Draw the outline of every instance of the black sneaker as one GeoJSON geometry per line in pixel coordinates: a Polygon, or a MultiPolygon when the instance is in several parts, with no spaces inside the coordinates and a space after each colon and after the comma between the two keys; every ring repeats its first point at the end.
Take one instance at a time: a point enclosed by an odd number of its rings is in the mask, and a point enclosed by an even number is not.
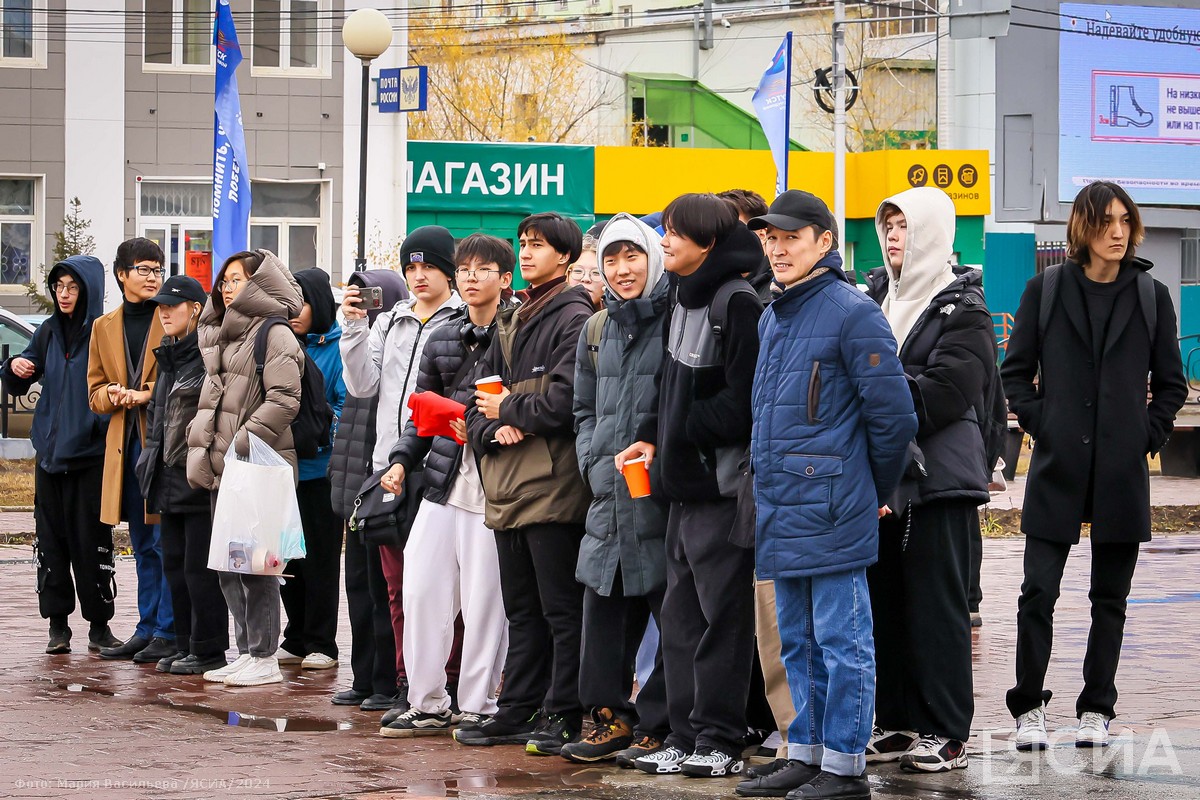
{"type": "Polygon", "coordinates": [[[792,760],[785,758],[777,758],[766,764],[762,764],[745,769],[745,776],[746,780],[768,776],[788,766],[792,760]]]}
{"type": "Polygon", "coordinates": [[[154,663],[177,652],[174,640],[161,637],[153,637],[144,648],[132,656],[132,660],[136,663],[154,663]]]}
{"type": "Polygon", "coordinates": [[[47,646],[45,650],[45,654],[69,654],[71,651],[70,643],[72,632],[70,628],[65,625],[59,626],[55,625],[51,625],[49,632],[49,637],[47,646]]]}
{"type": "Polygon", "coordinates": [[[624,750],[633,744],[633,732],[629,723],[615,715],[610,709],[602,708],[593,712],[594,727],[588,735],[579,741],[561,744],[560,755],[567,760],[582,763],[590,763],[615,758],[617,753],[624,750]]]}
{"type": "Polygon", "coordinates": [[[744,767],[744,761],[739,754],[730,754],[718,749],[709,747],[697,747],[695,751],[679,765],[681,773],[691,777],[722,777],[728,775],[740,773],[744,767]]]}
{"type": "Polygon", "coordinates": [[[424,713],[416,709],[410,709],[388,725],[381,726],[379,733],[386,738],[408,738],[423,736],[449,734],[453,726],[452,715],[448,710],[439,714],[424,713]]]}
{"type": "Polygon", "coordinates": [[[526,744],[538,726],[540,714],[536,712],[526,720],[514,723],[507,722],[498,717],[489,717],[477,728],[458,728],[454,730],[453,739],[460,744],[474,746],[488,746],[526,744]]]}
{"type": "Polygon", "coordinates": [[[93,652],[97,652],[105,648],[119,647],[123,642],[115,636],[107,624],[91,624],[89,632],[89,641],[87,649],[93,652]]]}
{"type": "Polygon", "coordinates": [[[490,716],[474,712],[466,712],[458,715],[455,725],[455,730],[471,730],[480,728],[486,720],[490,719],[490,716]]]}
{"type": "Polygon", "coordinates": [[[834,774],[822,770],[813,780],[789,792],[786,796],[788,800],[811,800],[821,798],[841,800],[869,800],[871,796],[871,788],[865,773],[859,776],[849,777],[834,774]]]}
{"type": "Polygon", "coordinates": [[[539,727],[527,740],[525,749],[527,754],[538,755],[560,755],[562,747],[569,743],[579,741],[582,725],[580,719],[574,715],[551,714],[547,716],[544,725],[539,727]]]}
{"type": "Polygon", "coordinates": [[[628,747],[616,754],[615,759],[618,766],[624,769],[632,769],[636,768],[633,760],[659,752],[665,746],[663,740],[650,735],[642,735],[628,747]]]}
{"type": "Polygon", "coordinates": [[[227,663],[223,652],[219,654],[204,656],[195,654],[191,654],[174,662],[170,667],[170,673],[176,675],[202,675],[206,672],[224,667],[227,663]]]}
{"type": "Polygon", "coordinates": [[[372,696],[370,692],[349,689],[335,693],[331,698],[330,702],[335,705],[350,706],[360,706],[366,700],[372,696]]]}
{"type": "Polygon", "coordinates": [[[388,711],[394,707],[398,698],[396,695],[377,694],[373,694],[360,702],[359,708],[364,711],[388,711]]]}
{"type": "Polygon", "coordinates": [[[172,665],[176,662],[187,658],[189,654],[182,651],[178,651],[159,660],[156,664],[156,671],[162,673],[170,673],[172,665]]]}
{"type": "Polygon", "coordinates": [[[809,782],[819,774],[820,769],[797,760],[779,759],[770,766],[775,767],[766,774],[747,775],[747,779],[739,782],[735,790],[736,794],[745,797],[786,797],[789,792],[809,782]],[[776,766],[777,762],[782,762],[781,766],[776,766]]]}

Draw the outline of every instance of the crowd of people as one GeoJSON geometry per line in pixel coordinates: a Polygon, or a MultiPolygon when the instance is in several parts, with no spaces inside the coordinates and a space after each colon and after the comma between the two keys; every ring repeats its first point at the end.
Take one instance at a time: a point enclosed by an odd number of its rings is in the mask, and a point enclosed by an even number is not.
{"type": "Polygon", "coordinates": [[[438,225],[413,229],[401,244],[402,276],[384,269],[354,273],[338,307],[325,270],[295,272],[264,249],[227,258],[208,292],[190,276],[164,277],[163,251],[142,237],[120,244],[113,266],[122,304],[103,315],[104,266],[93,256],[70,256],[48,272],[56,311],[0,376],[16,395],[43,384],[34,420],[37,595],[52,654],[70,653],[76,597],[98,657],[155,664],[157,671],[243,687],[283,682],[281,667],[336,668],[340,570],[344,559],[353,682],[330,700],[382,714],[380,734],[392,738],[449,734],[462,746],[522,745],[528,753],[700,778],[739,775],[742,797],[869,798],[868,764],[893,760],[910,772],[964,769],[974,708],[970,630],[978,615],[979,505],[985,502],[1008,405],[1035,442],[1024,512],[1025,577],[1018,606],[1017,684],[1007,695],[1018,749],[1045,748],[1052,613],[1069,550],[1090,522],[1092,623],[1077,709],[1079,746],[1105,746],[1116,706],[1115,676],[1138,543],[1150,539],[1147,455],[1160,450],[1187,395],[1170,295],[1134,253],[1145,235],[1136,206],[1122,187],[1101,181],[1080,191],[1068,223],[1069,259],[1029,280],[1001,368],[979,271],[955,265],[955,207],[941,189],[918,187],[884,200],[875,218],[884,263],[859,286],[845,271],[834,217],[816,195],[789,189],[769,204],[751,191],[683,195],[649,218],[622,213],[588,231],[555,212],[524,218],[511,242],[477,232],[459,241],[438,225]],[[226,460],[248,457],[253,435],[293,466],[306,553],[278,576],[209,569],[214,514],[226,460]],[[127,640],[114,636],[113,524],[126,520],[136,561],[138,624],[127,640]],[[366,535],[353,522],[368,486],[408,499],[408,516],[389,533],[366,535]],[[460,408],[437,434],[422,428],[412,411],[434,396],[460,408]],[[298,420],[316,406],[337,418],[324,438],[298,420]],[[745,756],[775,737],[779,758],[747,768],[745,756]],[[237,657],[227,664],[231,617],[237,657]]]}

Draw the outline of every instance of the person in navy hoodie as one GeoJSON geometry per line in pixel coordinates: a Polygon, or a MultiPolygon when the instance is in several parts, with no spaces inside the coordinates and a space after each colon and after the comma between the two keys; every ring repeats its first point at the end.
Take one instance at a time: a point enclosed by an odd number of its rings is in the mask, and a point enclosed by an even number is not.
{"type": "MultiPolygon", "coordinates": [[[[306,558],[289,563],[288,574],[280,592],[288,620],[276,657],[281,665],[298,664],[304,669],[328,669],[338,666],[338,651],[336,640],[339,599],[339,576],[342,547],[343,523],[332,507],[330,479],[327,474],[332,448],[332,440],[319,449],[316,457],[298,461],[299,479],[297,493],[304,532],[306,558]]],[[[335,415],[335,430],[346,395],[339,344],[342,331],[336,319],[337,306],[331,288],[329,274],[319,267],[294,273],[303,295],[303,309],[289,324],[305,346],[307,354],[322,372],[326,398],[335,415]]]]}
{"type": "Polygon", "coordinates": [[[76,591],[83,617],[90,623],[88,650],[121,645],[107,624],[113,618],[115,590],[112,527],[99,519],[108,416],[95,414],[89,409],[87,371],[92,324],[103,312],[104,265],[93,256],[76,255],[54,265],[46,279],[55,305],[54,312],[35,334],[25,351],[4,363],[0,376],[10,394],[23,396],[40,380],[42,392],[34,413],[31,436],[37,459],[35,474],[35,562],[40,616],[49,620],[48,654],[69,653],[72,633],[67,620],[75,608],[76,591]]]}
{"type": "Polygon", "coordinates": [[[759,321],[760,344],[753,389],[754,418],[751,451],[757,515],[756,571],[759,578],[774,580],[782,653],[797,713],[788,731],[788,757],[748,772],[736,790],[739,795],[802,798],[869,798],[865,753],[872,729],[875,673],[872,621],[866,569],[878,556],[879,516],[901,475],[909,442],[917,432],[917,419],[891,329],[879,307],[847,279],[836,246],[836,224],[824,202],[808,193],[789,189],[772,202],[768,214],[750,220],[749,228],[765,231],[764,243],[780,293],[759,321]]]}

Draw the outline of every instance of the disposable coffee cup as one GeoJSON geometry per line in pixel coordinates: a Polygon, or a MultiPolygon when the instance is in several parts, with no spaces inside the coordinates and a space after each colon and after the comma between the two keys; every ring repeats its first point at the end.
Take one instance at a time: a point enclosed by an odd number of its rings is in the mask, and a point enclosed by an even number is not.
{"type": "Polygon", "coordinates": [[[503,387],[501,376],[496,375],[492,375],[477,380],[475,385],[477,389],[489,394],[501,394],[503,387]]]}
{"type": "Polygon", "coordinates": [[[645,455],[625,462],[622,471],[628,487],[631,498],[641,498],[651,495],[650,480],[645,455]]]}

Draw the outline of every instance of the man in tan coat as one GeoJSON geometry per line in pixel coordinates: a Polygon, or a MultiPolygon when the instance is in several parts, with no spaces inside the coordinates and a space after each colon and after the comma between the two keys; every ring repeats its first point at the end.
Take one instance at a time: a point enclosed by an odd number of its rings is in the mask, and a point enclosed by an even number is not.
{"type": "Polygon", "coordinates": [[[172,599],[163,569],[157,518],[145,515],[145,505],[134,470],[144,443],[146,423],[145,409],[152,395],[157,366],[153,350],[160,344],[164,334],[153,304],[146,302],[157,294],[163,278],[163,252],[156,243],[144,238],[133,238],[119,245],[112,270],[123,293],[122,305],[95,321],[90,346],[88,376],[89,405],[94,413],[110,415],[102,485],[101,521],[112,525],[127,519],[137,569],[139,622],[133,635],[120,646],[100,650],[102,659],[132,659],[138,663],[155,662],[176,653],[172,599]]]}

